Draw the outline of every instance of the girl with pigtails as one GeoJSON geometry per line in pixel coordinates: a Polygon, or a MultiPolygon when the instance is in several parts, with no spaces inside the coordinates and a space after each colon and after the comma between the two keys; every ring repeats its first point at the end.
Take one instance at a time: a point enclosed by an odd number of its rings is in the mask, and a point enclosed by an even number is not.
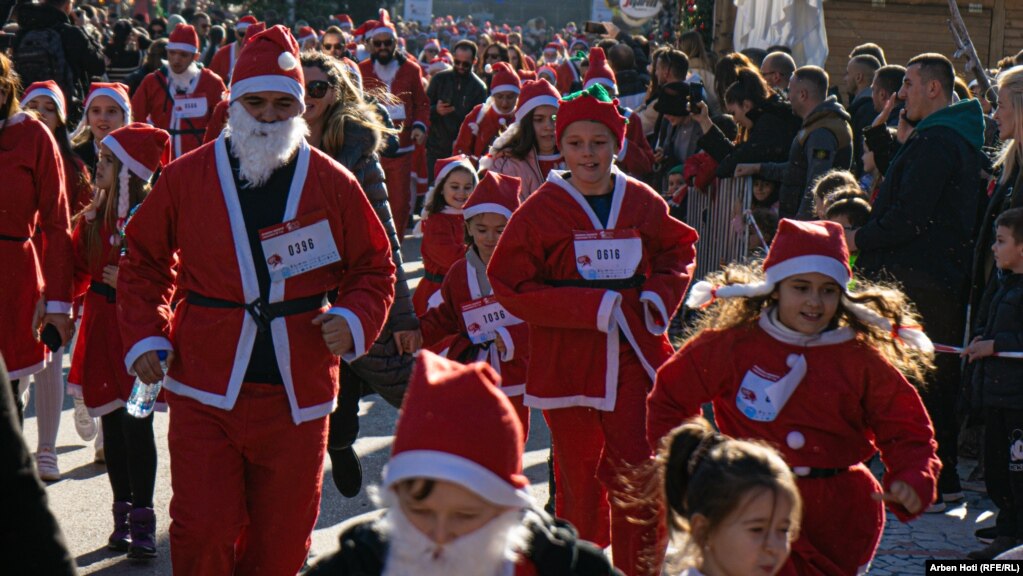
{"type": "Polygon", "coordinates": [[[934,500],[936,481],[941,467],[930,419],[908,377],[920,382],[932,366],[934,348],[902,292],[856,280],[854,291],[843,229],[837,223],[782,220],[762,269],[736,265],[694,286],[687,305],[706,308],[698,330],[658,372],[647,406],[647,433],[651,446],[688,418],[699,415],[702,403],[713,402],[715,420],[722,433],[735,438],[759,439],[777,448],[795,474],[804,505],[801,533],[781,574],[851,575],[866,571],[883,533],[885,504],[902,522],[914,519],[934,500]],[[878,451],[886,469],[880,485],[864,464],[878,451]]]}

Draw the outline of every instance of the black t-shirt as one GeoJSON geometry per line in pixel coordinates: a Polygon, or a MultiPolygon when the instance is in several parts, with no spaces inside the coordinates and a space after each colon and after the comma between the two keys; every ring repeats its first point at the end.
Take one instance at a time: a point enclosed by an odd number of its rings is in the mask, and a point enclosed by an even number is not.
{"type": "MultiPolygon", "coordinates": [[[[260,296],[268,302],[271,282],[258,230],[283,222],[289,193],[295,173],[297,154],[285,165],[277,169],[261,187],[251,187],[239,177],[239,161],[229,152],[230,164],[245,224],[258,282],[260,296]]],[[[249,363],[244,378],[244,382],[283,384],[283,380],[277,360],[271,330],[257,333],[249,363]]]]}

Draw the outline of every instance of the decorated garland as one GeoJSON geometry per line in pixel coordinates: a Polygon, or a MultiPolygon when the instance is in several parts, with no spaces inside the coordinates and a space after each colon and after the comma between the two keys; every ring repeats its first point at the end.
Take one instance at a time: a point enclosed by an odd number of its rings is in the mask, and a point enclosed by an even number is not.
{"type": "Polygon", "coordinates": [[[713,22],[714,0],[679,0],[680,4],[683,4],[680,11],[681,15],[680,29],[683,31],[695,30],[701,34],[706,46],[712,46],[713,34],[713,22]]]}

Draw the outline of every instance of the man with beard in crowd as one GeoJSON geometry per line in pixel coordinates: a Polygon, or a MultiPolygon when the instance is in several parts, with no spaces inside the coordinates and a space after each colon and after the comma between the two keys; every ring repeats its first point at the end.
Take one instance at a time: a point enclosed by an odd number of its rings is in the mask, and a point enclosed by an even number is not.
{"type": "Polygon", "coordinates": [[[433,169],[437,160],[451,156],[461,125],[475,107],[483,103],[487,98],[487,85],[472,71],[476,61],[477,45],[468,39],[457,42],[452,52],[453,68],[436,74],[432,79],[427,89],[427,95],[431,104],[430,113],[431,128],[426,144],[429,181],[433,184],[433,169]]]}
{"type": "Polygon", "coordinates": [[[364,89],[368,92],[382,90],[392,97],[391,102],[385,103],[390,119],[399,131],[399,148],[395,156],[381,158],[388,186],[389,201],[399,238],[403,237],[410,219],[413,199],[411,174],[413,170],[412,153],[416,146],[425,144],[430,115],[430,103],[422,84],[422,72],[416,61],[398,50],[396,29],[390,21],[386,10],[380,10],[380,20],[372,20],[362,24],[371,57],[359,63],[364,89]]]}
{"type": "Polygon", "coordinates": [[[144,383],[159,382],[170,367],[164,385],[171,410],[168,437],[171,460],[171,555],[175,574],[295,574],[304,565],[319,508],[328,416],[336,405],[340,356],[350,362],[365,353],[380,332],[393,298],[394,268],[385,231],[352,174],[305,142],[304,78],[296,42],[284,26],[276,26],[250,38],[234,70],[228,126],[214,141],[167,166],[152,192],[126,227],[126,253],[119,271],[119,318],[126,349],[126,367],[144,383]],[[167,305],[174,290],[187,295],[171,315],[167,305]]]}

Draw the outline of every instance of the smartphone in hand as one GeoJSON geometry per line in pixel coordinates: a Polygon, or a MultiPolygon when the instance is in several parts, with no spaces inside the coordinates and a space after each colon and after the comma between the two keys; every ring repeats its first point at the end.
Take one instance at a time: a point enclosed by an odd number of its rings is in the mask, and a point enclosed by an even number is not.
{"type": "Polygon", "coordinates": [[[59,332],[55,326],[51,324],[46,324],[40,335],[40,339],[52,352],[56,352],[63,344],[63,342],[59,332]]]}

